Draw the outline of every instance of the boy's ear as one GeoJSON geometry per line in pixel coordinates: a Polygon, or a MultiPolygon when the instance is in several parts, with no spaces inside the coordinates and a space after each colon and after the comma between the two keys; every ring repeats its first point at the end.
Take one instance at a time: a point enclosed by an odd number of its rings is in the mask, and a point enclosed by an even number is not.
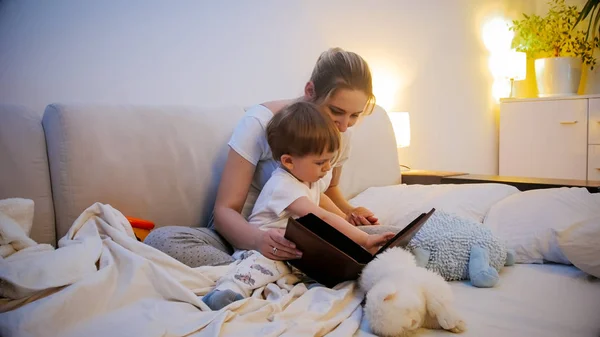
{"type": "Polygon", "coordinates": [[[293,168],[293,160],[292,156],[288,155],[289,154],[285,154],[281,156],[280,161],[283,166],[288,170],[292,170],[293,168]]]}

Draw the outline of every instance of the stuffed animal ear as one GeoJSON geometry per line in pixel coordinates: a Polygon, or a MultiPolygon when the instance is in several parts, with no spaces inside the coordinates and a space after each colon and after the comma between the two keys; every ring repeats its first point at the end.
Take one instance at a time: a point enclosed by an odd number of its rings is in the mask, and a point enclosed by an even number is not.
{"type": "Polygon", "coordinates": [[[396,287],[390,282],[384,279],[384,281],[377,283],[369,293],[373,298],[377,298],[379,302],[380,301],[386,302],[395,299],[398,293],[396,287]]]}

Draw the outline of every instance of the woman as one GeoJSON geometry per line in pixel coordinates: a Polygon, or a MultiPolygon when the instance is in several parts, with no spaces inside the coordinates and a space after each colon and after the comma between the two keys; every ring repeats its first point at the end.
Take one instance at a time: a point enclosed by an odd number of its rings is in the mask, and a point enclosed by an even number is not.
{"type": "MultiPolygon", "coordinates": [[[[259,192],[277,166],[266,141],[265,127],[273,116],[294,99],[268,102],[249,109],[234,131],[229,144],[230,148],[217,193],[213,218],[208,228],[162,227],[150,233],[145,242],[192,267],[225,264],[232,262],[231,248],[212,228],[220,234],[232,245],[240,249],[256,250],[272,260],[287,260],[302,256],[293,243],[284,238],[284,232],[278,229],[260,230],[249,224],[246,219],[259,192]]],[[[321,111],[329,116],[342,134],[342,147],[341,154],[333,169],[324,179],[329,182],[329,187],[321,197],[320,206],[336,213],[356,226],[376,225],[378,220],[371,211],[363,207],[353,207],[344,198],[338,186],[343,163],[349,155],[350,133],[346,131],[355,124],[361,115],[368,115],[373,110],[375,98],[372,91],[372,78],[368,65],[359,55],[334,47],[321,54],[316,63],[309,82],[305,86],[304,96],[300,98],[317,104],[321,111]]]]}

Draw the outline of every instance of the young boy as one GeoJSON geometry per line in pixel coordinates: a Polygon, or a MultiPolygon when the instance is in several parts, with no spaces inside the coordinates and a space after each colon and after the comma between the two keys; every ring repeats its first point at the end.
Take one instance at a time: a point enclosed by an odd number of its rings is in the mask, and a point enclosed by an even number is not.
{"type": "MultiPolygon", "coordinates": [[[[340,147],[340,135],[333,121],[318,110],[314,104],[306,102],[296,102],[283,109],[272,118],[267,127],[267,140],[274,158],[281,164],[274,172],[261,191],[248,220],[250,224],[265,230],[272,228],[285,229],[289,218],[298,218],[311,212],[368,250],[375,250],[393,237],[394,233],[370,235],[357,228],[338,215],[319,207],[320,195],[328,188],[321,180],[331,168],[340,147]]],[[[214,310],[218,310],[234,301],[248,297],[253,290],[275,281],[289,274],[291,270],[285,262],[271,260],[256,251],[236,251],[234,256],[242,258],[230,272],[218,281],[214,290],[204,296],[203,301],[214,310]]]]}

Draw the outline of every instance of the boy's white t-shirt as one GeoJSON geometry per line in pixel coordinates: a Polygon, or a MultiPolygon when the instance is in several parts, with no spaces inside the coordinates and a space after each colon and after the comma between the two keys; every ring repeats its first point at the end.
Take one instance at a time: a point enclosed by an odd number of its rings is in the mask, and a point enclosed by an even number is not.
{"type": "MultiPolygon", "coordinates": [[[[263,188],[273,173],[279,166],[278,162],[272,158],[272,153],[267,141],[266,134],[266,129],[269,122],[273,116],[273,112],[262,105],[257,105],[248,109],[243,117],[235,128],[228,144],[230,148],[235,151],[251,163],[257,167],[255,171],[244,207],[241,214],[247,219],[250,215],[254,204],[263,188]]],[[[342,134],[340,155],[333,167],[339,167],[348,159],[350,152],[351,128],[342,134]]],[[[321,179],[322,183],[328,187],[333,176],[330,170],[325,177],[321,179]]]]}
{"type": "Polygon", "coordinates": [[[308,185],[300,181],[283,168],[278,167],[264,186],[258,198],[255,203],[251,214],[247,221],[251,224],[263,230],[267,230],[271,228],[278,228],[285,229],[287,225],[288,219],[293,216],[285,209],[293,202],[302,197],[306,197],[317,206],[319,203],[321,193],[325,191],[327,187],[322,180],[308,185]]]}

